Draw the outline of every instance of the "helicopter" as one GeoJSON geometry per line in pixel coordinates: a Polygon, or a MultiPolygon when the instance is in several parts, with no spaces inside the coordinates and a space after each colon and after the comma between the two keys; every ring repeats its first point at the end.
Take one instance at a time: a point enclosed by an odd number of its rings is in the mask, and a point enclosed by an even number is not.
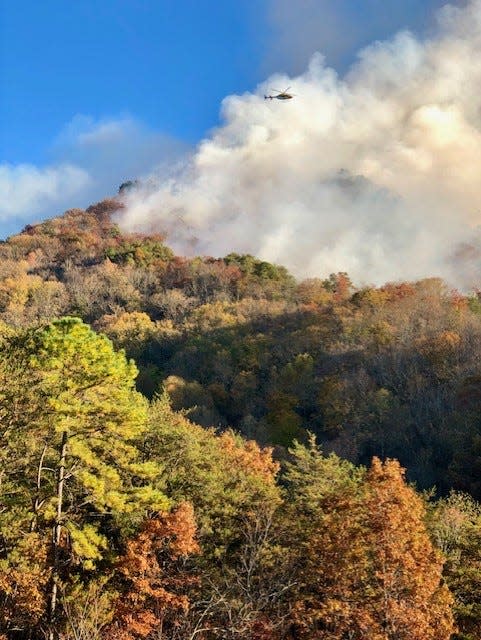
{"type": "Polygon", "coordinates": [[[284,91],[280,91],[275,89],[271,89],[277,93],[277,95],[264,95],[264,99],[268,99],[273,100],[271,99],[286,100],[294,98],[294,94],[287,93],[290,88],[291,87],[287,87],[284,91]]]}

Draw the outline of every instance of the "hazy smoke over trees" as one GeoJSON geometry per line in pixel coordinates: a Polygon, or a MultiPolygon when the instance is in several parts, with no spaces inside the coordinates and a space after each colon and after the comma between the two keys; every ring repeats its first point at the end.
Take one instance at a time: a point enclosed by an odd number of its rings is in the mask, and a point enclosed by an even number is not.
{"type": "Polygon", "coordinates": [[[166,232],[170,244],[180,252],[219,256],[234,251],[252,253],[266,260],[282,263],[298,276],[323,275],[340,270],[347,271],[359,283],[440,275],[457,286],[472,287],[481,275],[481,208],[481,0],[473,0],[464,8],[447,6],[438,14],[437,31],[424,41],[405,31],[388,41],[375,43],[359,53],[357,62],[342,79],[324,65],[322,55],[314,54],[308,69],[300,76],[273,75],[252,94],[226,97],[222,106],[223,125],[201,143],[190,159],[166,176],[150,178],[149,187],[128,196],[128,207],[122,222],[127,228],[154,229],[166,232]],[[290,84],[297,97],[289,101],[265,101],[263,96],[274,88],[282,90],[290,84]]]}

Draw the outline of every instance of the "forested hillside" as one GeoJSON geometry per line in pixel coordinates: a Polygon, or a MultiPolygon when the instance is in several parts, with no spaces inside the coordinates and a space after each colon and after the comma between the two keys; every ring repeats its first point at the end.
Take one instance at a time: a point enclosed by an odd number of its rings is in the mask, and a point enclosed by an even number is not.
{"type": "Polygon", "coordinates": [[[0,246],[0,638],[24,640],[248,639],[471,640],[481,638],[481,405],[481,297],[451,290],[439,278],[356,288],[345,273],[297,282],[284,267],[235,253],[219,258],[176,256],[159,235],[123,234],[114,221],[121,203],[114,198],[29,227],[0,246]]]}
{"type": "Polygon", "coordinates": [[[409,477],[425,488],[435,485],[442,494],[454,486],[481,498],[481,486],[477,469],[481,461],[478,421],[481,410],[481,303],[477,294],[466,295],[451,290],[438,278],[361,288],[354,287],[345,273],[297,282],[283,267],[261,261],[249,255],[188,259],[174,255],[159,236],[123,235],[110,217],[121,204],[109,199],[84,211],[74,209],[57,218],[29,228],[0,245],[0,320],[10,327],[26,327],[64,315],[79,316],[133,358],[140,370],[137,387],[148,399],[165,387],[176,409],[186,409],[188,418],[204,426],[231,427],[263,444],[287,446],[296,438],[305,441],[307,429],[316,434],[323,446],[356,463],[368,463],[373,455],[397,457],[408,470],[409,477]]]}

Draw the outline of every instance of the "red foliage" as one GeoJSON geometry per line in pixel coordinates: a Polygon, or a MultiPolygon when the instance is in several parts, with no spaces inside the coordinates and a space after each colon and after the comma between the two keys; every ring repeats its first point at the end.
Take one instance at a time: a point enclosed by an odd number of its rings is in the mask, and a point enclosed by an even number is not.
{"type": "Polygon", "coordinates": [[[413,284],[406,282],[400,283],[389,283],[382,287],[381,286],[381,291],[388,293],[390,301],[400,300],[405,298],[415,296],[416,290],[413,284]]]}

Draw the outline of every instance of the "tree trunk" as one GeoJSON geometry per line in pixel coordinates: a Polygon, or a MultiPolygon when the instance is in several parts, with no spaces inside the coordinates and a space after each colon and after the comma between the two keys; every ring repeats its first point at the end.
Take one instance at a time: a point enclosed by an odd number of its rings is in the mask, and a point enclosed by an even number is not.
{"type": "Polygon", "coordinates": [[[33,514],[30,525],[30,533],[36,530],[38,518],[38,512],[41,506],[44,502],[41,497],[41,488],[43,465],[44,460],[47,450],[47,445],[44,446],[39,462],[37,472],[37,479],[36,492],[35,497],[33,501],[33,514]]]}
{"type": "Polygon", "coordinates": [[[58,588],[60,572],[60,547],[62,524],[63,492],[65,476],[65,464],[68,436],[65,430],[62,435],[62,439],[60,447],[60,455],[57,480],[57,511],[53,533],[53,560],[52,583],[50,602],[49,618],[50,628],[48,636],[48,640],[54,640],[58,637],[58,633],[55,627],[58,588]]]}

